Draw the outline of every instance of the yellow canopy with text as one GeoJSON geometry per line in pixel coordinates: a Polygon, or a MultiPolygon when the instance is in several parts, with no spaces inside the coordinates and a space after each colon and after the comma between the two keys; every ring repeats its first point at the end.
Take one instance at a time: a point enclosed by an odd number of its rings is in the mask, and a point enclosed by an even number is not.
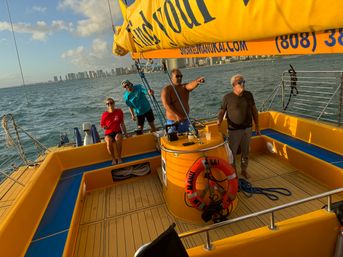
{"type": "Polygon", "coordinates": [[[130,51],[134,57],[144,56],[148,58],[165,57],[182,57],[235,55],[325,53],[332,53],[343,52],[343,17],[340,12],[343,8],[343,1],[331,0],[322,1],[310,0],[305,1],[291,0],[215,0],[119,0],[124,18],[124,24],[117,29],[113,47],[113,52],[119,55],[124,55],[130,51]]]}

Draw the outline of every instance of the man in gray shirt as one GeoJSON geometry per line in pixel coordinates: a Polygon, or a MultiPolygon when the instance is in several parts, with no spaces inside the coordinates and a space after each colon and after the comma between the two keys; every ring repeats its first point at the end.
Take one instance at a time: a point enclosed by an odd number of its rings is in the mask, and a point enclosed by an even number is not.
{"type": "Polygon", "coordinates": [[[237,74],[231,78],[231,82],[233,89],[232,91],[224,96],[220,111],[218,115],[218,125],[220,126],[226,112],[226,114],[228,125],[229,143],[234,159],[234,167],[235,165],[235,160],[239,146],[241,147],[241,173],[243,177],[248,178],[247,172],[249,152],[249,145],[252,132],[252,120],[254,121],[256,134],[260,135],[258,119],[258,113],[252,93],[245,90],[245,81],[243,75],[237,74]]]}

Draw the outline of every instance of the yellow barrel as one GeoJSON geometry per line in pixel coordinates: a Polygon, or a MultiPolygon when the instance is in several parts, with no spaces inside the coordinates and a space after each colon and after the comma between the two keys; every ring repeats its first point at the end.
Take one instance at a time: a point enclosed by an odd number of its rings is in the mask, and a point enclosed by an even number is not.
{"type": "MultiPolygon", "coordinates": [[[[180,219],[196,223],[204,223],[201,217],[202,211],[190,206],[185,197],[185,184],[187,172],[198,159],[202,157],[217,157],[228,161],[228,155],[224,145],[223,137],[216,125],[212,125],[200,132],[200,140],[196,138],[189,138],[189,136],[179,136],[179,140],[170,142],[166,137],[161,138],[162,171],[163,189],[168,209],[174,216],[180,219]],[[212,147],[213,149],[203,152],[200,150],[205,150],[212,147]],[[192,141],[194,144],[186,144],[192,141]],[[185,153],[185,151],[190,152],[192,153],[185,153]]],[[[207,180],[199,176],[197,183],[197,189],[203,189],[207,180]]],[[[232,210],[237,206],[237,197],[233,204],[232,210]]]]}

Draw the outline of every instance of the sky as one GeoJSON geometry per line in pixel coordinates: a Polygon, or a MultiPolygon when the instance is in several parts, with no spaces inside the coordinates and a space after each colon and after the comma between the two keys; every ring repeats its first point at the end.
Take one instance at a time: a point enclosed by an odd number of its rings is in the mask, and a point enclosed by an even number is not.
{"type": "MultiPolygon", "coordinates": [[[[113,38],[112,23],[117,26],[122,24],[122,18],[117,0],[19,0],[7,0],[9,7],[24,76],[25,84],[51,81],[55,75],[64,77],[67,73],[100,69],[109,70],[116,67],[128,66],[132,62],[129,57],[117,57],[112,54],[112,46],[113,38]],[[112,19],[109,9],[110,4],[112,19]]],[[[0,5],[0,87],[6,87],[22,85],[22,81],[9,17],[7,9],[6,0],[1,0],[0,5]]]]}

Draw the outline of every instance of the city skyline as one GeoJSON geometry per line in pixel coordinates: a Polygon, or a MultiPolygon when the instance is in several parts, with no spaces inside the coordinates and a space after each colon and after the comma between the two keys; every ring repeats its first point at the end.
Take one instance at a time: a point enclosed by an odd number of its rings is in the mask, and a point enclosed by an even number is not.
{"type": "MultiPolygon", "coordinates": [[[[203,66],[220,65],[239,61],[266,58],[271,56],[242,56],[238,57],[218,57],[196,58],[167,59],[167,64],[168,70],[172,70],[174,68],[191,68],[203,66]]],[[[100,69],[98,70],[80,71],[74,73],[70,72],[64,75],[55,75],[52,80],[46,82],[59,82],[75,80],[91,79],[102,78],[111,76],[132,74],[137,73],[137,69],[135,64],[131,64],[131,67],[120,67],[114,68],[107,70],[100,69]]],[[[146,73],[162,71],[163,67],[161,63],[157,63],[151,60],[144,63],[140,63],[141,69],[146,73]]]]}

